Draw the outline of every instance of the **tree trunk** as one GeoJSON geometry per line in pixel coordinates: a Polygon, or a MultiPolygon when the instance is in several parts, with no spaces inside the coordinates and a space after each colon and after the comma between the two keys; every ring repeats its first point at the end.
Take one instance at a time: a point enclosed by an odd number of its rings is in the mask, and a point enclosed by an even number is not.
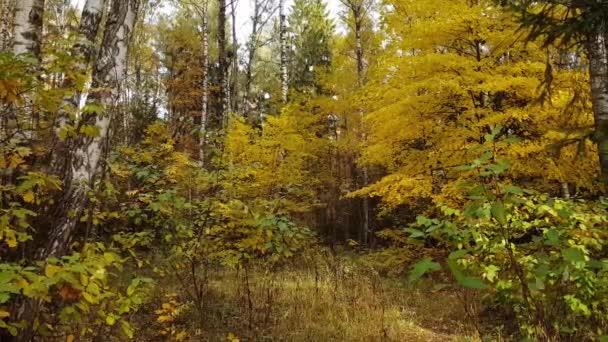
{"type": "Polygon", "coordinates": [[[221,110],[219,114],[219,127],[225,128],[227,121],[227,116],[230,111],[230,101],[229,97],[230,89],[228,75],[228,71],[230,60],[227,53],[226,34],[226,11],[227,7],[226,0],[219,0],[218,19],[218,33],[217,37],[219,54],[218,52],[219,64],[220,98],[221,110]]]}
{"type": "Polygon", "coordinates": [[[15,55],[29,53],[40,60],[44,9],[45,4],[45,0],[18,0],[16,6],[16,11],[13,44],[13,51],[15,55]]]}
{"type": "MultiPolygon", "coordinates": [[[[41,49],[43,32],[43,21],[45,0],[18,0],[15,9],[16,10],[14,26],[13,47],[13,52],[15,55],[26,54],[32,54],[39,64],[41,60],[41,49]]],[[[34,106],[34,102],[30,96],[25,96],[26,108],[31,108],[30,118],[30,130],[23,135],[26,140],[35,140],[36,133],[38,128],[39,115],[34,106]]]]}
{"type": "Polygon", "coordinates": [[[9,51],[12,47],[13,28],[14,22],[15,0],[4,0],[0,2],[0,52],[5,52],[9,51]]]}
{"type": "MultiPolygon", "coordinates": [[[[79,27],[79,36],[76,42],[72,48],[72,57],[75,61],[74,68],[74,74],[83,75],[87,73],[95,52],[95,43],[100,26],[105,4],[105,0],[87,0],[83,9],[79,27]]],[[[57,135],[59,135],[66,124],[70,123],[70,110],[78,112],[80,100],[81,89],[71,89],[77,86],[76,81],[70,74],[66,74],[61,88],[69,92],[63,97],[63,102],[58,111],[54,126],[57,135]],[[74,90],[74,94],[69,91],[74,90]]],[[[70,162],[66,159],[69,155],[65,141],[57,141],[53,149],[54,155],[52,168],[54,172],[61,175],[65,174],[70,162]]]]}
{"type": "Polygon", "coordinates": [[[101,162],[112,119],[114,108],[118,103],[121,91],[121,86],[126,76],[128,45],[134,27],[139,6],[139,0],[113,1],[109,14],[100,51],[93,72],[92,89],[104,89],[90,94],[86,103],[99,106],[103,109],[103,113],[83,113],[78,127],[94,125],[98,128],[98,134],[94,136],[82,136],[76,141],[70,163],[70,172],[64,180],[64,192],[62,200],[64,207],[60,211],[55,225],[49,235],[48,244],[44,250],[42,257],[57,256],[64,254],[74,234],[81,215],[87,203],[87,192],[93,185],[101,167],[101,162]]]}
{"type": "Polygon", "coordinates": [[[280,26],[279,30],[280,50],[280,60],[281,82],[281,98],[283,103],[286,104],[288,100],[289,85],[288,84],[288,72],[287,65],[288,61],[287,54],[287,35],[286,16],[284,10],[284,0],[279,0],[279,6],[280,26]]]}
{"type": "Polygon", "coordinates": [[[232,63],[232,93],[231,100],[232,98],[231,106],[233,111],[237,113],[239,112],[239,101],[238,103],[239,95],[239,82],[238,77],[239,73],[238,60],[238,43],[236,23],[236,4],[238,0],[231,0],[232,33],[233,52],[232,63]]]}
{"type": "Polygon", "coordinates": [[[202,16],[202,79],[202,102],[199,146],[199,159],[202,165],[205,161],[205,149],[207,138],[208,105],[209,101],[209,39],[208,16],[208,1],[205,0],[203,4],[201,16],[202,16]]]}
{"type": "Polygon", "coordinates": [[[601,176],[604,181],[608,178],[608,53],[605,30],[601,28],[588,37],[588,54],[592,101],[595,123],[594,141],[597,143],[600,163],[601,176]]]}
{"type": "Polygon", "coordinates": [[[362,37],[362,20],[361,15],[359,12],[355,18],[355,26],[356,48],[357,66],[358,84],[361,88],[364,84],[364,57],[362,37]]]}
{"type": "MultiPolygon", "coordinates": [[[[259,2],[260,1],[256,0],[254,6],[254,14],[252,18],[252,29],[248,46],[248,56],[245,75],[246,78],[245,83],[246,91],[245,97],[248,102],[252,101],[251,96],[251,91],[253,80],[253,67],[255,56],[257,50],[259,11],[259,2]]],[[[248,115],[252,115],[249,112],[248,115]]]]}

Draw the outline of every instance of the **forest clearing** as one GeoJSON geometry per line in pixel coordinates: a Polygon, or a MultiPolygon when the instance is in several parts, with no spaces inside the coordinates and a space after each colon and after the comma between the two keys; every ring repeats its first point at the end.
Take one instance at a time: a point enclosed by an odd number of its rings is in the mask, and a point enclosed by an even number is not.
{"type": "Polygon", "coordinates": [[[608,341],[608,0],[0,0],[0,341],[484,341],[608,341]]]}

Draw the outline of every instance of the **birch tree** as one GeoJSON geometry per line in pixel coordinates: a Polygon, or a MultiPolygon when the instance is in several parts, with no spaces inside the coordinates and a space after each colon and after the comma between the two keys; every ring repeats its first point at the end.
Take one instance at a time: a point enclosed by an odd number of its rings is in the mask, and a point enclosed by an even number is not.
{"type": "Polygon", "coordinates": [[[193,7],[201,19],[200,31],[202,52],[201,57],[201,66],[202,70],[201,83],[202,89],[201,102],[200,125],[198,128],[199,138],[199,162],[204,165],[205,157],[205,151],[207,139],[207,131],[209,124],[209,16],[209,4],[208,0],[204,0],[200,3],[195,1],[187,2],[188,5],[193,7]]]}
{"type": "MultiPolygon", "coordinates": [[[[78,111],[81,89],[74,89],[77,85],[77,80],[73,75],[84,75],[87,73],[95,52],[95,41],[97,37],[101,22],[106,1],[104,0],[87,0],[84,5],[80,21],[77,41],[73,46],[71,55],[75,60],[73,73],[65,75],[62,87],[67,92],[63,99],[63,103],[59,108],[55,122],[55,129],[58,136],[61,136],[68,123],[70,123],[70,112],[78,111]]],[[[68,167],[69,160],[65,158],[71,155],[65,151],[65,142],[59,140],[55,148],[56,155],[54,159],[54,168],[57,173],[62,174],[66,172],[65,168],[68,167]]]]}
{"type": "Polygon", "coordinates": [[[44,9],[45,4],[45,0],[20,0],[16,2],[16,11],[14,28],[13,49],[14,54],[21,54],[30,53],[39,60],[41,56],[41,47],[44,9]]]}
{"type": "Polygon", "coordinates": [[[284,5],[284,0],[279,0],[279,26],[280,54],[280,61],[281,83],[281,97],[283,104],[287,103],[288,99],[289,85],[288,65],[287,44],[287,22],[284,5]]]}
{"type": "Polygon", "coordinates": [[[134,28],[139,7],[139,0],[129,0],[125,1],[113,1],[108,17],[98,57],[93,70],[92,89],[99,89],[90,94],[86,104],[90,107],[99,107],[101,112],[94,110],[84,112],[78,124],[78,132],[84,133],[75,143],[70,160],[70,169],[64,180],[64,192],[62,200],[64,206],[60,208],[56,222],[49,235],[48,243],[43,252],[43,257],[62,255],[66,250],[74,234],[81,215],[87,204],[87,191],[93,185],[101,167],[101,162],[104,152],[104,146],[107,140],[113,115],[113,110],[119,100],[121,92],[121,85],[126,77],[128,47],[130,38],[134,28]]]}
{"type": "Polygon", "coordinates": [[[595,124],[593,139],[597,143],[602,178],[606,181],[608,177],[608,49],[606,45],[608,5],[605,1],[557,1],[553,0],[533,1],[512,1],[504,1],[510,4],[520,15],[520,21],[522,25],[530,30],[529,39],[543,38],[545,45],[567,45],[574,42],[580,45],[586,51],[589,62],[589,68],[591,95],[595,124]]]}
{"type": "MultiPolygon", "coordinates": [[[[14,55],[31,54],[40,64],[41,58],[41,52],[44,9],[45,4],[44,0],[22,0],[16,2],[15,10],[16,12],[14,22],[13,45],[13,51],[14,55]]],[[[28,116],[30,131],[25,133],[24,138],[27,140],[34,140],[38,126],[39,116],[34,107],[34,102],[31,96],[27,94],[25,96],[26,107],[32,108],[28,116]]]]}

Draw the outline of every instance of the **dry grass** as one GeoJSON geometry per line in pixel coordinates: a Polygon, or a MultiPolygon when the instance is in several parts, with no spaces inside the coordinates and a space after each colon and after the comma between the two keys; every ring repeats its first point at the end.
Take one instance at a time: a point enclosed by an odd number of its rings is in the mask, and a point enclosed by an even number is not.
{"type": "MultiPolygon", "coordinates": [[[[227,334],[232,333],[242,341],[462,341],[475,334],[464,322],[464,313],[457,299],[448,292],[428,292],[418,288],[411,288],[402,280],[382,278],[370,270],[350,265],[341,260],[325,257],[314,262],[303,262],[271,272],[260,267],[252,267],[247,271],[226,271],[214,272],[209,283],[205,298],[205,317],[201,320],[194,318],[195,310],[184,310],[176,322],[180,329],[187,330],[192,341],[227,341],[227,334]]],[[[157,323],[144,327],[140,339],[150,341],[159,328],[157,323]]]]}

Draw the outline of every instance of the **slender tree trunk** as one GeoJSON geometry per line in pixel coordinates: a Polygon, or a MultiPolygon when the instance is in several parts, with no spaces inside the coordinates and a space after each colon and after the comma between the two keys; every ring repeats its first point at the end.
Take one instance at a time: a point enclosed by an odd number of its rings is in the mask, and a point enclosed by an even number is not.
{"type": "Polygon", "coordinates": [[[44,8],[45,4],[45,0],[18,0],[16,6],[16,11],[13,44],[13,53],[19,54],[30,53],[39,60],[41,56],[41,48],[44,8]]]}
{"type": "Polygon", "coordinates": [[[257,31],[258,19],[258,2],[256,1],[254,10],[254,14],[252,24],[252,30],[249,43],[248,50],[248,56],[245,75],[246,79],[245,82],[246,92],[245,96],[247,101],[251,101],[251,91],[253,80],[253,68],[255,56],[257,49],[257,40],[258,35],[257,31]]]}
{"type": "Polygon", "coordinates": [[[236,23],[236,5],[238,0],[231,0],[232,33],[233,52],[232,65],[232,97],[231,95],[232,103],[231,101],[232,110],[237,113],[239,112],[239,82],[238,78],[239,74],[238,51],[238,41],[236,23]]]}
{"type": "MultiPolygon", "coordinates": [[[[362,88],[365,84],[365,70],[364,52],[362,36],[363,22],[366,9],[366,0],[342,0],[342,2],[351,12],[354,23],[354,29],[356,44],[355,50],[357,66],[357,83],[359,88],[362,88]]],[[[362,214],[361,221],[362,219],[361,227],[364,244],[369,244],[370,237],[369,198],[363,197],[361,205],[362,214]]],[[[369,183],[369,176],[367,167],[363,167],[361,171],[363,186],[367,186],[369,183]]],[[[364,112],[360,108],[360,115],[363,116],[364,112]]],[[[362,139],[365,140],[366,136],[363,132],[362,139]]]]}
{"type": "Polygon", "coordinates": [[[14,18],[15,4],[16,0],[2,0],[0,3],[0,52],[5,52],[9,51],[12,47],[13,28],[15,17],[14,18]]]}
{"type": "Polygon", "coordinates": [[[597,143],[599,155],[601,175],[604,181],[608,176],[608,52],[605,29],[599,28],[596,33],[588,36],[588,54],[592,101],[595,123],[595,130],[594,139],[597,143]]]}
{"type": "MultiPolygon", "coordinates": [[[[97,37],[103,14],[105,4],[105,0],[87,0],[84,6],[79,27],[79,36],[76,42],[72,48],[72,57],[75,61],[74,68],[74,74],[83,75],[87,73],[95,52],[95,41],[97,37]]],[[[70,74],[66,74],[61,87],[68,92],[63,98],[63,102],[58,111],[54,126],[57,135],[60,135],[66,124],[71,123],[70,115],[70,111],[78,111],[80,102],[80,97],[82,89],[72,89],[77,86],[76,81],[70,74]]],[[[66,141],[59,140],[54,146],[53,171],[61,175],[65,174],[70,162],[67,158],[70,154],[66,150],[67,146],[66,141]]]]}
{"type": "Polygon", "coordinates": [[[230,62],[227,51],[226,34],[226,11],[227,7],[226,0],[219,0],[218,21],[218,30],[217,37],[219,54],[218,52],[219,59],[220,97],[221,110],[219,117],[219,127],[225,127],[226,125],[228,113],[230,112],[230,101],[229,97],[230,89],[228,75],[229,64],[230,62]]]}
{"type": "MultiPolygon", "coordinates": [[[[364,79],[364,57],[362,37],[362,20],[363,20],[361,11],[353,11],[355,22],[356,51],[357,61],[357,67],[358,83],[359,87],[363,87],[365,82],[364,79]]],[[[365,196],[362,200],[363,219],[362,217],[362,229],[364,233],[364,242],[368,245],[370,232],[369,221],[369,198],[365,196]]],[[[362,170],[363,182],[363,186],[367,186],[369,182],[368,168],[363,166],[362,170]]],[[[360,115],[364,115],[362,109],[360,115]]],[[[366,138],[364,134],[363,139],[366,138]]]]}
{"type": "MultiPolygon", "coordinates": [[[[20,0],[16,2],[13,43],[13,52],[15,55],[26,54],[32,54],[40,64],[41,58],[41,50],[43,31],[43,21],[45,0],[20,0]]],[[[25,139],[30,140],[35,139],[39,119],[38,112],[34,107],[34,103],[32,97],[26,97],[26,107],[32,108],[30,115],[30,131],[25,134],[25,139]]]]}
{"type": "Polygon", "coordinates": [[[121,86],[126,76],[128,46],[135,24],[140,0],[125,0],[123,1],[113,1],[107,22],[99,54],[93,71],[92,88],[105,90],[90,93],[87,103],[103,107],[103,114],[91,113],[83,113],[78,126],[95,125],[99,131],[95,137],[83,136],[75,143],[70,165],[70,172],[64,180],[64,192],[62,202],[65,206],[59,211],[58,219],[49,236],[48,243],[41,257],[58,256],[64,254],[74,234],[81,215],[87,203],[87,192],[94,183],[101,167],[101,161],[104,151],[104,146],[107,140],[114,110],[120,98],[121,86]]]}
{"type": "Polygon", "coordinates": [[[260,15],[261,9],[259,0],[255,0],[254,7],[254,13],[252,17],[252,29],[248,46],[248,56],[245,74],[245,105],[246,115],[250,124],[255,125],[258,120],[257,116],[254,112],[254,101],[252,97],[253,71],[253,67],[258,45],[258,26],[260,19],[260,15]]]}
{"type": "Polygon", "coordinates": [[[287,54],[287,35],[286,16],[284,10],[284,0],[279,0],[279,6],[280,26],[279,30],[280,50],[280,59],[281,81],[281,97],[283,104],[287,103],[288,99],[289,86],[288,83],[288,72],[287,65],[288,61],[287,54]]]}
{"type": "Polygon", "coordinates": [[[357,14],[355,18],[355,29],[356,47],[357,67],[358,83],[359,87],[363,87],[364,83],[364,55],[362,37],[362,21],[361,14],[357,14]]]}
{"type": "Polygon", "coordinates": [[[203,4],[201,16],[202,16],[202,78],[203,76],[202,83],[202,101],[201,118],[199,148],[199,158],[202,165],[205,161],[205,149],[207,137],[207,130],[209,94],[209,38],[208,15],[208,0],[205,0],[203,4]]]}

